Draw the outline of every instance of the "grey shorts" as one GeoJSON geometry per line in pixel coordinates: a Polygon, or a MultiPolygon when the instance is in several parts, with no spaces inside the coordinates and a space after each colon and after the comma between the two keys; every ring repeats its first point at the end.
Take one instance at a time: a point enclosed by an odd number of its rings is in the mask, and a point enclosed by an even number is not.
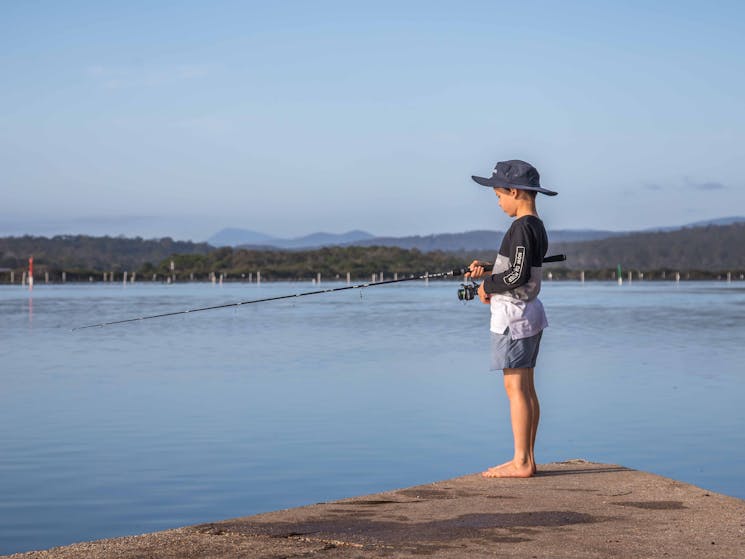
{"type": "Polygon", "coordinates": [[[490,370],[501,370],[507,368],[531,368],[535,367],[540,345],[540,341],[542,336],[542,331],[531,337],[521,339],[513,340],[508,329],[504,334],[497,334],[490,331],[491,341],[490,348],[491,346],[490,370]]]}

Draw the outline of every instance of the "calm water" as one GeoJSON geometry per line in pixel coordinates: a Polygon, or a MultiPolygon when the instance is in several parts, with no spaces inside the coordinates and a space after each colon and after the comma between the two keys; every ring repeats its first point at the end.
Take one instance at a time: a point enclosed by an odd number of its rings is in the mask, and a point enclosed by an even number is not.
{"type": "MultiPolygon", "coordinates": [[[[310,283],[247,285],[36,286],[32,301],[22,288],[0,286],[0,554],[198,523],[434,481],[477,471],[512,454],[508,412],[499,374],[488,372],[488,308],[474,302],[464,305],[455,298],[457,283],[411,283],[304,298],[75,332],[69,328],[89,323],[310,290],[310,283]]],[[[536,373],[543,418],[537,448],[541,462],[580,457],[648,470],[745,499],[745,283],[637,283],[620,287],[611,283],[546,283],[542,296],[552,325],[544,336],[536,373]]]]}

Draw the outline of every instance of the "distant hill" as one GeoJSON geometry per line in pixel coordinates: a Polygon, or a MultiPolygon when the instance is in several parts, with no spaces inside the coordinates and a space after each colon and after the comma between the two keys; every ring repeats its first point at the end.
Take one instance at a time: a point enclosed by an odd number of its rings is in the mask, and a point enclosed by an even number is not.
{"type": "MultiPolygon", "coordinates": [[[[342,234],[316,233],[301,237],[288,239],[271,237],[254,231],[236,229],[225,229],[209,238],[208,243],[216,247],[225,246],[255,250],[274,250],[278,249],[293,250],[315,249],[330,246],[384,246],[419,250],[423,252],[440,251],[483,250],[498,247],[503,233],[493,230],[480,230],[461,233],[449,233],[395,237],[377,237],[363,231],[352,231],[342,234]]],[[[568,242],[599,239],[622,235],[628,233],[599,230],[559,230],[550,232],[550,238],[568,242]]]]}
{"type": "Polygon", "coordinates": [[[320,232],[296,238],[282,238],[274,237],[250,230],[234,228],[228,228],[220,231],[206,241],[216,247],[228,246],[232,247],[298,249],[351,244],[370,239],[373,235],[364,231],[355,230],[340,234],[335,234],[320,232]]]}
{"type": "MultiPolygon", "coordinates": [[[[357,246],[387,246],[419,250],[425,252],[438,250],[442,251],[495,250],[499,247],[503,234],[502,232],[486,230],[461,233],[439,234],[423,236],[393,237],[376,237],[366,240],[348,244],[353,244],[357,246]]],[[[558,230],[549,232],[549,238],[564,242],[571,242],[598,239],[624,235],[628,233],[594,230],[558,230]]]]}
{"type": "Polygon", "coordinates": [[[671,226],[659,228],[651,228],[643,230],[645,231],[669,231],[678,230],[684,228],[699,227],[703,227],[711,225],[719,226],[720,225],[728,225],[740,223],[745,223],[745,217],[737,216],[730,216],[732,217],[727,217],[698,221],[690,223],[683,226],[671,226]]]}
{"type": "Polygon", "coordinates": [[[621,236],[591,241],[566,243],[552,241],[549,252],[564,252],[569,256],[565,266],[574,269],[611,269],[620,264],[625,268],[644,270],[656,269],[714,271],[718,270],[745,270],[745,222],[738,222],[728,225],[709,225],[702,227],[688,227],[672,231],[644,232],[631,233],[621,236]]]}
{"type": "MultiPolygon", "coordinates": [[[[436,250],[449,251],[469,251],[492,250],[498,248],[502,237],[502,232],[482,230],[459,233],[449,233],[420,236],[392,237],[376,237],[350,244],[361,246],[392,246],[410,249],[416,249],[424,252],[436,250]]],[[[550,239],[553,243],[565,243],[584,242],[623,237],[637,233],[632,231],[619,231],[584,229],[574,230],[550,230],[548,234],[550,239]]],[[[650,229],[649,232],[660,231],[676,231],[684,228],[745,223],[745,217],[727,217],[693,223],[689,225],[650,229]]]]}
{"type": "MultiPolygon", "coordinates": [[[[326,246],[384,246],[419,250],[423,252],[440,251],[471,251],[492,250],[499,247],[503,232],[494,230],[478,230],[459,233],[446,233],[397,237],[391,236],[376,236],[363,231],[352,231],[342,234],[317,233],[293,239],[276,238],[252,231],[239,229],[225,229],[210,238],[208,242],[215,246],[228,246],[259,250],[287,249],[292,250],[300,250],[320,248],[326,246]]],[[[553,243],[565,243],[582,242],[621,237],[640,232],[659,232],[680,230],[684,228],[745,223],[745,217],[726,217],[711,220],[701,221],[682,226],[659,227],[638,231],[619,231],[584,229],[549,230],[549,237],[553,243]]]]}
{"type": "Polygon", "coordinates": [[[348,243],[358,246],[385,246],[419,250],[423,252],[429,252],[437,250],[448,251],[457,251],[473,249],[475,247],[485,248],[498,246],[501,240],[502,234],[495,231],[483,230],[463,233],[437,234],[422,236],[392,237],[376,237],[353,243],[348,243]]]}

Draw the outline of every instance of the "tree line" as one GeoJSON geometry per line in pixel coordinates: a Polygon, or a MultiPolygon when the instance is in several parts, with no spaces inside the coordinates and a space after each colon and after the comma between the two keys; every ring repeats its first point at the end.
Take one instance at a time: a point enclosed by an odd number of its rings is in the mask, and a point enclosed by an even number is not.
{"type": "Polygon", "coordinates": [[[146,240],[139,237],[132,238],[107,236],[99,237],[83,235],[61,235],[52,237],[34,236],[25,236],[0,238],[0,267],[18,272],[27,268],[28,258],[33,255],[36,269],[40,271],[64,270],[73,274],[97,274],[104,271],[136,271],[148,262],[159,263],[175,254],[206,254],[216,249],[207,243],[195,243],[188,241],[176,241],[168,237],[146,240]]]}
{"type": "Polygon", "coordinates": [[[13,270],[18,282],[28,265],[28,256],[34,256],[35,274],[49,274],[52,281],[58,281],[64,270],[67,281],[101,280],[104,273],[122,276],[125,271],[144,279],[161,278],[206,280],[214,274],[229,280],[243,279],[260,272],[263,280],[302,280],[316,277],[319,273],[325,278],[345,278],[348,272],[353,279],[370,279],[373,274],[383,274],[389,277],[396,273],[406,275],[447,270],[464,265],[459,255],[438,251],[424,253],[414,249],[410,250],[393,247],[329,247],[303,251],[234,249],[230,247],[215,248],[205,243],[178,242],[171,239],[149,240],[105,237],[61,236],[51,238],[26,236],[14,238],[0,238],[0,270],[7,272],[0,281],[8,281],[8,273],[13,270]]]}
{"type": "MultiPolygon", "coordinates": [[[[227,247],[215,248],[208,244],[169,239],[75,236],[38,237],[30,236],[0,238],[0,273],[0,281],[8,283],[11,270],[18,278],[27,267],[28,257],[33,255],[36,274],[50,274],[51,281],[57,281],[64,270],[68,281],[100,280],[103,272],[121,275],[125,271],[143,278],[164,278],[206,280],[213,274],[228,279],[243,279],[260,271],[264,280],[301,280],[315,277],[319,274],[328,279],[349,277],[369,280],[372,274],[409,274],[434,273],[466,265],[475,258],[492,262],[497,251],[459,252],[434,251],[428,252],[389,246],[358,246],[328,247],[310,250],[251,250],[227,247]]],[[[745,223],[732,225],[689,228],[668,232],[636,233],[593,241],[551,244],[549,253],[565,252],[569,259],[561,264],[549,264],[545,269],[554,279],[577,278],[583,270],[587,279],[608,279],[614,276],[617,266],[645,275],[645,279],[670,279],[674,273],[683,273],[682,279],[720,278],[729,271],[736,280],[745,269],[745,223]]]]}

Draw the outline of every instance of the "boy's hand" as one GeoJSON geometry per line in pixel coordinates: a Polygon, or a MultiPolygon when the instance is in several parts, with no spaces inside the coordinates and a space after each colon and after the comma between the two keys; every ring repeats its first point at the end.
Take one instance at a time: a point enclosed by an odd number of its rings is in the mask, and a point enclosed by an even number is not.
{"type": "Polygon", "coordinates": [[[486,304],[490,304],[490,295],[485,292],[483,281],[479,286],[477,292],[478,296],[482,303],[486,304]]]}
{"type": "Polygon", "coordinates": [[[484,267],[486,263],[475,260],[469,265],[470,271],[465,274],[464,275],[466,279],[477,279],[484,276],[486,273],[484,267]]]}

